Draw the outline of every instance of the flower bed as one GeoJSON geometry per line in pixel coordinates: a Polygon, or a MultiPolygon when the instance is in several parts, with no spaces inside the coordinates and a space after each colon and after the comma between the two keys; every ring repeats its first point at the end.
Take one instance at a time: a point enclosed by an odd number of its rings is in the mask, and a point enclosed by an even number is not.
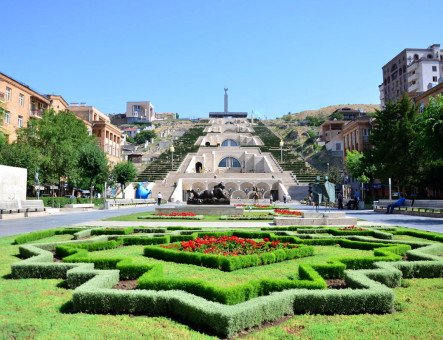
{"type": "Polygon", "coordinates": [[[279,215],[288,215],[293,216],[302,217],[302,212],[294,210],[284,209],[274,209],[274,212],[279,215]]]}
{"type": "Polygon", "coordinates": [[[172,212],[170,213],[157,213],[154,215],[159,216],[177,217],[193,217],[198,215],[192,212],[172,212]]]}
{"type": "MultiPolygon", "coordinates": [[[[206,254],[211,254],[227,256],[249,255],[267,252],[288,248],[289,243],[283,243],[277,240],[272,242],[267,238],[263,238],[263,241],[258,242],[252,239],[248,239],[235,236],[223,236],[219,237],[209,236],[205,236],[199,239],[199,237],[194,240],[185,241],[168,245],[162,245],[161,247],[169,249],[173,248],[180,251],[191,252],[196,252],[206,254]]],[[[298,248],[298,245],[291,245],[291,248],[298,248]]]]}

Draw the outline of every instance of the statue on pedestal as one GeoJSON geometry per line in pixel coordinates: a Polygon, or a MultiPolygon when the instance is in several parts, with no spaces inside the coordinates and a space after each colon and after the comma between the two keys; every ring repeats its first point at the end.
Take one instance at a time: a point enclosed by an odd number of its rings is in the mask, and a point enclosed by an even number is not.
{"type": "Polygon", "coordinates": [[[209,205],[226,205],[230,204],[229,195],[225,189],[224,183],[220,181],[220,183],[214,186],[213,190],[205,190],[199,194],[196,190],[189,190],[190,196],[187,201],[187,204],[200,205],[206,204],[209,205]]]}

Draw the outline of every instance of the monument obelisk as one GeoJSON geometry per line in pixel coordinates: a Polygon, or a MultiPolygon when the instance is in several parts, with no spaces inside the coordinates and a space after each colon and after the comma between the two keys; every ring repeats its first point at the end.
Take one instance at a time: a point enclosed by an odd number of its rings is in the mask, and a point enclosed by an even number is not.
{"type": "Polygon", "coordinates": [[[224,88],[225,93],[224,96],[224,112],[226,115],[229,111],[228,110],[228,93],[227,95],[228,88],[224,88]]]}

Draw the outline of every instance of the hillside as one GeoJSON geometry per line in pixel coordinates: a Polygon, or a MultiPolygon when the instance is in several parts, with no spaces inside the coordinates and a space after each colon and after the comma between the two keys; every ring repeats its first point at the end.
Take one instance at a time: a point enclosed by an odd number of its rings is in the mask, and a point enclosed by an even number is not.
{"type": "MultiPolygon", "coordinates": [[[[353,109],[360,109],[366,112],[373,112],[377,109],[381,109],[379,104],[336,104],[338,105],[333,105],[325,107],[315,110],[307,110],[296,113],[292,113],[289,115],[291,119],[304,119],[308,116],[319,117],[326,117],[333,113],[336,109],[346,107],[353,109]]],[[[289,116],[285,115],[282,117],[289,116]]]]}

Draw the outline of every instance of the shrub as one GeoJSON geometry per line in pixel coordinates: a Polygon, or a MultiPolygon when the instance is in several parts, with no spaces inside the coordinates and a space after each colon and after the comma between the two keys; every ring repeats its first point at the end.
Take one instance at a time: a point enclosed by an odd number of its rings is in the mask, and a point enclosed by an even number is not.
{"type": "Polygon", "coordinates": [[[132,227],[127,227],[125,228],[102,228],[92,229],[91,231],[91,235],[125,235],[134,233],[134,228],[132,227]]]}

